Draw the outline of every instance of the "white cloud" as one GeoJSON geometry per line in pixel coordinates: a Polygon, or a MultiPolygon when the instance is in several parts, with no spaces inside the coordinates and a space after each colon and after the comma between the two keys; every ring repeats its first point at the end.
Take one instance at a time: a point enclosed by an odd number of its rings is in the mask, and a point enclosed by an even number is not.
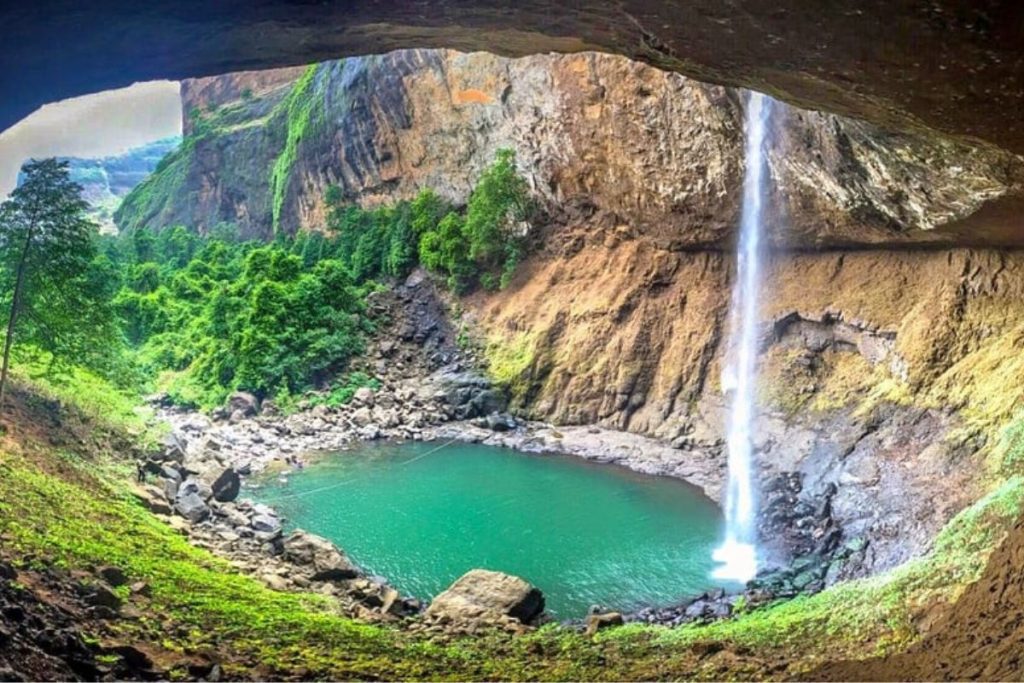
{"type": "Polygon", "coordinates": [[[181,133],[181,108],[178,83],[171,81],[154,81],[66,100],[44,106],[12,127],[0,133],[0,197],[4,197],[14,188],[19,169],[27,159],[55,156],[99,157],[117,154],[151,141],[181,133]]]}

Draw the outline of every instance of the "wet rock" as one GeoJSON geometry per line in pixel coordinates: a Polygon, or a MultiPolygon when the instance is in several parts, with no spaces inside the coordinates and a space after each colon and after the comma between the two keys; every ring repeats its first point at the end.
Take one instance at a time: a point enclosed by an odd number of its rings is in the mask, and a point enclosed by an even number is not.
{"type": "Polygon", "coordinates": [[[240,491],[241,480],[238,473],[232,468],[227,468],[221,474],[213,483],[211,487],[213,498],[219,502],[229,502],[236,499],[240,491]]]}
{"type": "Polygon", "coordinates": [[[450,619],[456,621],[470,621],[496,617],[510,617],[526,624],[533,622],[544,610],[544,599],[541,591],[521,578],[489,570],[475,569],[466,573],[432,601],[426,611],[428,617],[450,619]]]}
{"type": "Polygon", "coordinates": [[[285,559],[301,566],[306,566],[314,570],[309,580],[318,581],[334,581],[352,579],[359,576],[359,572],[346,556],[328,540],[301,530],[296,530],[283,540],[283,555],[285,559]]]}

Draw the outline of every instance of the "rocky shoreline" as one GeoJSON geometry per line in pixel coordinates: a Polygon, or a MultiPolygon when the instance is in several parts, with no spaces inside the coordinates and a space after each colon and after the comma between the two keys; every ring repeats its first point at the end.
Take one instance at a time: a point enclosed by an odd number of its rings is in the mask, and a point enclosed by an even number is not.
{"type": "MultiPolygon", "coordinates": [[[[527,623],[502,610],[474,609],[454,615],[401,595],[382,577],[367,577],[331,542],[300,530],[284,535],[282,520],[270,506],[237,499],[244,475],[288,469],[291,457],[308,461],[326,453],[342,453],[367,440],[461,441],[506,447],[532,453],[568,454],[597,462],[614,464],[647,473],[682,478],[715,495],[720,491],[722,470],[716,458],[681,458],[679,449],[650,438],[594,427],[556,427],[536,422],[526,422],[497,411],[462,420],[456,417],[489,407],[488,384],[471,373],[443,373],[413,382],[358,390],[350,403],[334,408],[319,406],[288,416],[243,394],[234,396],[218,419],[165,407],[159,413],[174,426],[163,451],[145,466],[159,476],[159,486],[147,486],[140,496],[153,511],[164,514],[196,544],[224,557],[273,589],[313,591],[336,597],[342,612],[367,621],[393,621],[415,630],[464,633],[490,625],[518,631],[539,620],[536,614],[527,623]]],[[[798,519],[790,511],[800,483],[784,476],[767,489],[776,513],[766,520],[779,534],[788,528],[801,529],[808,540],[803,559],[790,566],[768,571],[741,593],[709,592],[671,607],[654,607],[623,615],[594,608],[586,619],[568,622],[588,630],[628,620],[673,625],[728,617],[739,602],[749,606],[822,589],[838,548],[842,560],[863,547],[839,547],[839,535],[830,520],[827,500],[798,519]]]]}
{"type": "MultiPolygon", "coordinates": [[[[544,423],[522,421],[503,412],[478,413],[498,405],[486,381],[472,373],[441,372],[427,378],[358,390],[349,403],[336,407],[316,406],[291,415],[282,415],[269,400],[261,406],[252,395],[237,394],[214,417],[165,405],[158,406],[158,417],[172,425],[163,448],[143,465],[150,482],[136,494],[151,509],[188,536],[193,544],[211,550],[277,590],[311,590],[338,598],[342,612],[370,621],[400,621],[425,613],[418,599],[404,598],[381,577],[366,577],[342,551],[326,540],[300,530],[284,535],[282,519],[271,507],[239,498],[244,477],[290,469],[294,458],[308,462],[327,453],[342,453],[367,440],[460,441],[506,447],[530,453],[568,454],[594,461],[624,466],[644,473],[680,477],[716,494],[720,489],[721,471],[714,459],[706,458],[706,466],[688,467],[680,462],[678,448],[641,436],[593,427],[553,427],[544,423]]],[[[457,619],[445,618],[445,631],[467,626],[457,619]]],[[[499,623],[518,629],[504,619],[499,623]]]]}

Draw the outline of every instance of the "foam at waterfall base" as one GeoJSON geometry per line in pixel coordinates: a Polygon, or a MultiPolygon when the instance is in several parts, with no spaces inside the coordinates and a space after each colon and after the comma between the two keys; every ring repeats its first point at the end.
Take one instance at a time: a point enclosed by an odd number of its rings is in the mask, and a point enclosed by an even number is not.
{"type": "Polygon", "coordinates": [[[756,549],[752,544],[740,543],[734,540],[728,540],[713,551],[713,559],[721,565],[712,571],[712,577],[719,580],[735,581],[745,583],[753,579],[757,571],[757,560],[756,549]]]}

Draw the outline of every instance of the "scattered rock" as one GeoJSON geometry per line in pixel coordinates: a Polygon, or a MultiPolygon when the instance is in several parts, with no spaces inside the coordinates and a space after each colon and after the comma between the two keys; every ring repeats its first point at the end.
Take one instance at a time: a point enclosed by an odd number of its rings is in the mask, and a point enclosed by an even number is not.
{"type": "Polygon", "coordinates": [[[152,590],[148,583],[142,581],[138,581],[130,585],[130,590],[132,594],[140,595],[146,597],[151,596],[152,590]]]}
{"type": "Polygon", "coordinates": [[[258,514],[253,517],[250,525],[256,532],[266,533],[279,534],[282,528],[280,521],[277,517],[270,514],[258,514]]]}
{"type": "Polygon", "coordinates": [[[103,584],[96,583],[81,586],[81,596],[84,603],[90,606],[97,607],[105,607],[115,611],[121,607],[121,599],[111,590],[103,584]]]}
{"type": "Polygon", "coordinates": [[[366,386],[358,388],[353,396],[353,401],[360,405],[370,407],[374,406],[375,396],[375,391],[371,388],[366,386]]]}
{"type": "Polygon", "coordinates": [[[162,455],[164,460],[168,460],[177,462],[181,462],[186,455],[188,443],[186,437],[176,430],[172,430],[167,436],[164,441],[164,446],[162,455]]]}
{"type": "Polygon", "coordinates": [[[174,509],[182,516],[194,523],[201,522],[209,518],[211,512],[200,492],[200,488],[197,481],[189,478],[180,488],[175,499],[174,509]]]}

